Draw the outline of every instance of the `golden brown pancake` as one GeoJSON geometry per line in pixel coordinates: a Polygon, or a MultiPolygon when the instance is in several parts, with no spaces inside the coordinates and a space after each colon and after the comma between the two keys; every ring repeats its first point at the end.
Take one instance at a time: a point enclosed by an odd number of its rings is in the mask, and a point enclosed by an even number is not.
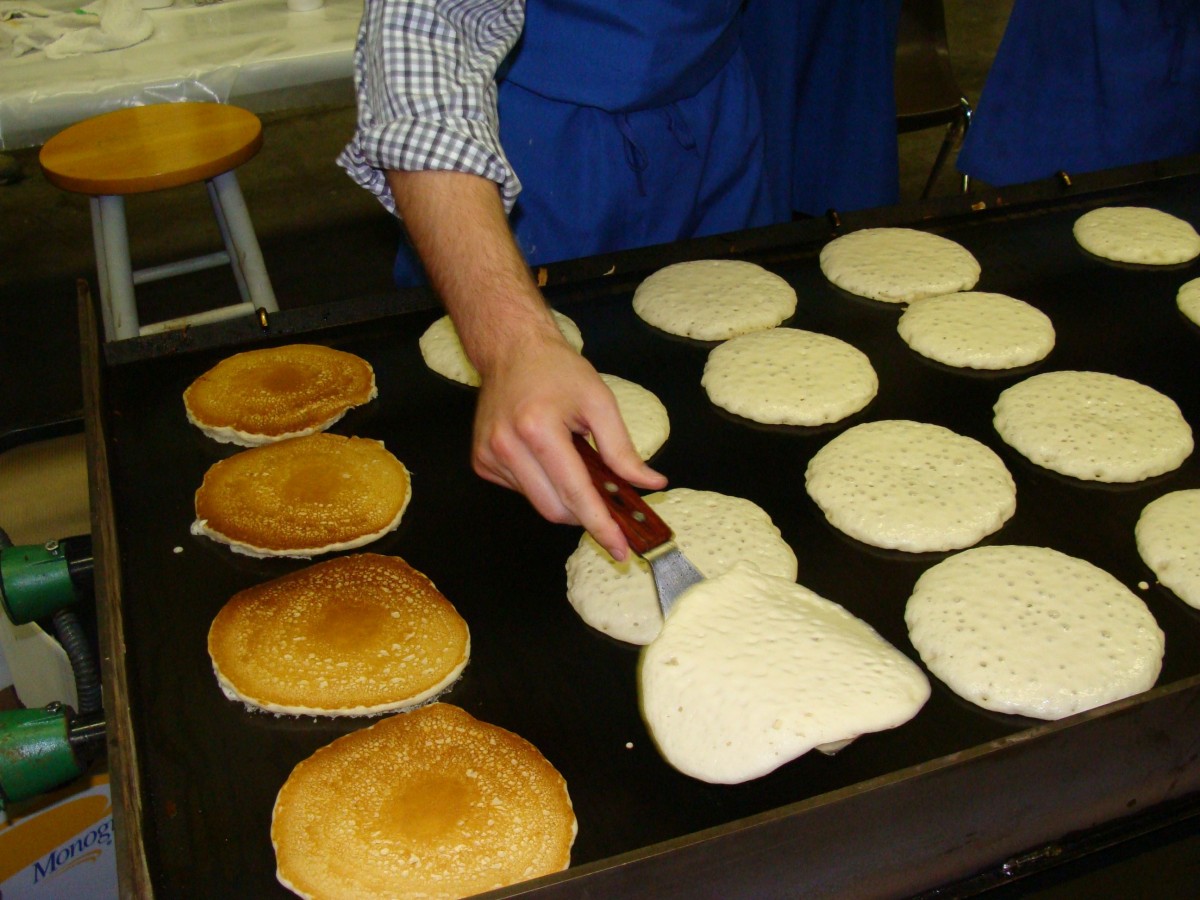
{"type": "Polygon", "coordinates": [[[209,631],[208,649],[219,684],[227,697],[268,711],[294,715],[368,715],[415,706],[437,696],[458,678],[468,661],[470,642],[467,624],[428,578],[400,558],[367,553],[329,560],[239,592],[218,613],[209,631]]]}
{"type": "Polygon", "coordinates": [[[221,442],[252,446],[323,431],[340,419],[348,409],[367,403],[378,394],[371,365],[356,355],[320,345],[296,344],[241,352],[222,361],[193,382],[182,395],[188,419],[210,437],[221,442]]]}
{"type": "Polygon", "coordinates": [[[230,545],[233,550],[252,556],[286,556],[306,558],[325,552],[361,547],[397,527],[411,496],[408,470],[378,440],[319,433],[246,450],[210,466],[195,497],[196,519],[190,530],[230,545]]]}
{"type": "Polygon", "coordinates": [[[279,882],[302,897],[386,897],[459,898],[566,869],[577,825],[564,779],[534,746],[515,734],[476,719],[458,707],[437,703],[391,717],[334,741],[297,765],[279,792],[273,812],[271,832],[279,882]]]}

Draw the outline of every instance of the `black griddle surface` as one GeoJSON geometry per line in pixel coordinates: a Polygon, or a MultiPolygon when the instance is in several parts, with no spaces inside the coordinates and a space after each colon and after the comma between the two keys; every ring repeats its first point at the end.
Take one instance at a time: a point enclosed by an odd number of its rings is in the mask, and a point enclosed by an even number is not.
{"type": "MultiPolygon", "coordinates": [[[[1200,179],[1184,176],[1027,206],[951,216],[916,224],[961,242],[983,266],[977,288],[1027,300],[1051,316],[1057,331],[1057,348],[1037,366],[1009,373],[970,373],[930,363],[907,348],[895,331],[902,308],[854,298],[827,284],[817,265],[824,222],[796,225],[795,238],[745,255],[787,278],[798,289],[799,309],[788,325],[842,337],[869,355],[880,377],[879,394],[866,410],[835,426],[817,429],[757,426],[712,407],[699,383],[709,345],[668,337],[637,320],[629,303],[640,274],[549,292],[552,301],[578,323],[594,365],[654,390],[671,412],[672,437],[652,462],[676,485],[749,497],[767,510],[799,557],[800,582],[858,615],[915,660],[903,623],[904,603],[918,575],[948,554],[911,555],[868,548],[831,528],[804,491],[804,470],[813,453],[846,427],[869,419],[904,418],[936,423],[978,439],[999,453],[1018,483],[1018,512],[988,543],[1044,544],[1099,564],[1144,598],[1168,637],[1160,687],[1200,673],[1200,615],[1159,585],[1137,554],[1132,527],[1145,504],[1171,490],[1200,487],[1200,464],[1195,453],[1173,473],[1133,485],[1107,486],[1064,478],[1028,463],[1003,443],[991,427],[991,407],[1002,389],[1037,371],[1092,368],[1136,379],[1174,398],[1193,427],[1200,426],[1200,332],[1174,304],[1179,284],[1200,275],[1200,264],[1154,270],[1113,265],[1088,257],[1071,238],[1071,223],[1085,209],[1109,203],[1150,205],[1200,223],[1200,179]]],[[[439,312],[427,309],[286,335],[355,352],[376,367],[380,399],[344,418],[333,431],[381,439],[413,472],[413,499],[399,530],[364,549],[401,556],[432,578],[470,624],[473,656],[464,676],[443,699],[530,739],[566,777],[580,822],[572,865],[593,863],[844,789],[1033,728],[1059,727],[987,712],[961,701],[933,678],[933,697],[913,721],[893,731],[865,736],[835,757],[812,752],[763,778],[740,786],[712,786],[684,777],[660,759],[638,715],[635,649],[604,637],[580,622],[566,601],[564,563],[579,539],[579,529],[546,524],[521,498],[476,478],[467,462],[475,392],[430,373],[421,361],[416,340],[439,312]]],[[[217,687],[206,651],[206,631],[217,610],[238,590],[307,565],[304,561],[249,559],[190,533],[193,494],[208,467],[237,449],[210,441],[186,422],[180,394],[195,377],[248,342],[113,363],[105,370],[110,478],[115,500],[131,708],[142,788],[145,848],[154,885],[166,896],[288,896],[276,880],[268,827],[275,794],[293,766],[327,742],[373,721],[274,717],[228,702],[217,687]]],[[[710,253],[699,242],[642,257],[656,261],[710,253]]]]}

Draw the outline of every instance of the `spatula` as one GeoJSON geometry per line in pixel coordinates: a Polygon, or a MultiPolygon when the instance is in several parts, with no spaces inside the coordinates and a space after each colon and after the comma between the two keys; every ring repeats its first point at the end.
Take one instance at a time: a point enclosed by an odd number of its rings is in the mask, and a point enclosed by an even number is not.
{"type": "Polygon", "coordinates": [[[677,599],[686,589],[702,580],[704,576],[683,554],[675,544],[672,530],[643,499],[630,484],[612,471],[583,436],[575,434],[575,444],[594,483],[633,551],[646,560],[651,569],[664,619],[677,599]]]}

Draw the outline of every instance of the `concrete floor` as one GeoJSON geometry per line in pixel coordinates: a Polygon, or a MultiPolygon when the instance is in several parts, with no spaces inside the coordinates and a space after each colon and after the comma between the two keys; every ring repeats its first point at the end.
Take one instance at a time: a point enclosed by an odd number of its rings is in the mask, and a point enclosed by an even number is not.
{"type": "MultiPolygon", "coordinates": [[[[390,267],[400,228],[367,193],[354,185],[333,162],[354,126],[353,100],[348,87],[344,105],[264,114],[265,138],[261,153],[237,171],[282,308],[391,292],[390,267]]],[[[0,364],[8,385],[0,395],[0,435],[27,424],[59,418],[79,410],[75,280],[82,277],[95,281],[87,198],[57,190],[40,175],[35,148],[12,153],[24,177],[0,188],[0,300],[5,313],[0,329],[0,364]]],[[[132,255],[138,267],[214,250],[220,244],[203,188],[196,187],[136,196],[127,203],[132,255]]],[[[951,59],[965,96],[976,103],[1011,7],[1011,0],[946,0],[951,59]]],[[[138,288],[143,322],[211,305],[208,298],[235,291],[232,277],[225,268],[138,288]]],[[[918,197],[943,135],[937,129],[900,136],[902,198],[918,197]]],[[[957,175],[949,164],[937,184],[937,194],[957,191],[957,175]]]]}

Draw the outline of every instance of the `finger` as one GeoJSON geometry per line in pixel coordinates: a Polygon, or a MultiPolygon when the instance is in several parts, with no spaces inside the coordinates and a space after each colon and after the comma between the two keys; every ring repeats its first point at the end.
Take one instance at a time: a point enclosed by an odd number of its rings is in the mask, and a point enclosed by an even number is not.
{"type": "Polygon", "coordinates": [[[562,524],[578,524],[572,513],[559,501],[549,480],[536,464],[531,465],[521,462],[518,454],[510,455],[510,464],[502,464],[495,455],[481,448],[473,458],[473,467],[477,474],[490,482],[526,495],[530,502],[538,512],[551,521],[562,524]]]}
{"type": "Polygon", "coordinates": [[[563,451],[555,453],[544,461],[548,476],[564,505],[570,510],[577,520],[614,559],[621,561],[627,558],[629,550],[627,540],[594,485],[590,474],[569,439],[563,451]]]}
{"type": "Polygon", "coordinates": [[[526,435],[520,445],[526,452],[509,458],[510,468],[535,506],[545,515],[560,505],[569,515],[569,520],[581,525],[616,559],[623,560],[629,555],[627,541],[592,482],[591,477],[574,447],[572,432],[563,425],[551,432],[526,435]]]}
{"type": "Polygon", "coordinates": [[[507,464],[485,461],[491,455],[483,452],[477,460],[476,471],[486,479],[521,492],[544,518],[557,523],[582,525],[616,560],[624,560],[628,554],[628,544],[594,487],[583,463],[569,442],[561,450],[555,449],[548,442],[535,451],[510,447],[503,451],[507,464]]]}
{"type": "Polygon", "coordinates": [[[603,459],[615,473],[637,487],[658,490],[666,486],[668,478],[652,468],[641,458],[634,445],[623,420],[613,406],[590,411],[588,426],[593,442],[603,459]]]}

